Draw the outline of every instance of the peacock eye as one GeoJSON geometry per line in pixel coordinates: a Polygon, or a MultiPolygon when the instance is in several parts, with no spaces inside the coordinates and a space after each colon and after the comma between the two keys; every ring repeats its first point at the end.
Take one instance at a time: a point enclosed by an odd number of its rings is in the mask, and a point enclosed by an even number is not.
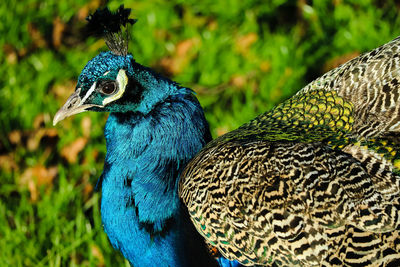
{"type": "Polygon", "coordinates": [[[114,94],[116,92],[117,88],[117,86],[115,82],[113,81],[109,81],[102,83],[100,86],[99,91],[104,94],[109,95],[114,94]]]}

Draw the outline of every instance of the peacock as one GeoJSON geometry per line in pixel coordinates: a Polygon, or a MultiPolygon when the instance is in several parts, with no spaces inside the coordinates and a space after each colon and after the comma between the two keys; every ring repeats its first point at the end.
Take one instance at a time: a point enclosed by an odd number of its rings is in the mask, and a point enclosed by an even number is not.
{"type": "Polygon", "coordinates": [[[85,111],[110,111],[105,130],[107,149],[103,172],[98,183],[102,191],[101,213],[104,229],[113,245],[135,266],[212,266],[216,264],[204,245],[204,239],[227,259],[219,257],[219,264],[232,264],[278,266],[400,266],[399,207],[400,187],[400,107],[399,103],[400,55],[400,37],[335,69],[312,82],[286,101],[235,130],[212,140],[202,109],[193,92],[137,63],[127,51],[127,30],[122,30],[135,22],[129,18],[129,10],[122,7],[115,14],[106,9],[97,11],[89,20],[89,24],[105,35],[106,42],[111,51],[101,53],[87,63],[79,77],[75,91],[54,117],[54,124],[69,116],[85,111]]]}
{"type": "Polygon", "coordinates": [[[75,91],[56,114],[53,121],[53,125],[69,116],[85,111],[97,111],[110,112],[104,131],[107,150],[103,171],[97,186],[102,191],[101,216],[105,231],[113,247],[119,250],[132,266],[200,266],[241,266],[235,261],[229,261],[215,254],[211,256],[209,248],[191,223],[187,210],[180,201],[178,193],[179,177],[185,166],[205,144],[211,140],[211,135],[201,107],[192,90],[181,86],[174,82],[137,63],[128,51],[129,27],[137,21],[129,18],[130,10],[122,6],[115,12],[111,12],[108,8],[100,9],[88,17],[87,29],[91,34],[103,36],[110,51],[101,53],[89,61],[80,74],[75,91]]]}
{"type": "Polygon", "coordinates": [[[187,207],[192,221],[198,231],[228,259],[235,259],[244,265],[289,266],[400,266],[400,41],[400,36],[392,41],[352,60],[330,71],[307,85],[295,95],[235,130],[219,137],[207,144],[189,163],[181,175],[179,190],[180,196],[187,207]]]}

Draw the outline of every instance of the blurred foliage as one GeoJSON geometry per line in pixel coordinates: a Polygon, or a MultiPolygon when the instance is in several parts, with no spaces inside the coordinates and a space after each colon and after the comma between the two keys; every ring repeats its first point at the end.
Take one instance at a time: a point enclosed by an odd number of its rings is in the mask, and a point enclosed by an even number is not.
{"type": "MultiPolygon", "coordinates": [[[[102,0],[83,1],[49,0],[45,1],[33,0],[15,1],[5,0],[0,3],[0,126],[2,130],[0,134],[0,266],[128,266],[127,262],[110,246],[102,228],[99,210],[99,194],[94,191],[94,186],[101,173],[105,150],[103,129],[107,114],[89,113],[69,118],[56,127],[51,127],[52,116],[74,90],[76,79],[86,62],[105,48],[104,41],[85,36],[83,30],[86,15],[105,4],[102,0]]],[[[233,129],[283,100],[326,71],[356,56],[391,40],[400,34],[400,6],[393,1],[334,1],[235,0],[225,1],[169,0],[109,1],[110,8],[116,8],[122,3],[133,9],[133,15],[140,20],[134,27],[130,50],[138,62],[149,66],[197,92],[215,137],[233,129]]]]}

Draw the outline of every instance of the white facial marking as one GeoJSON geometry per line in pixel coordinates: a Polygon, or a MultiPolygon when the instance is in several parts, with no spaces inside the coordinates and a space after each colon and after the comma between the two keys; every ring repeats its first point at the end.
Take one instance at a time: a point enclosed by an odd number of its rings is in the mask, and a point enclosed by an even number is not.
{"type": "Polygon", "coordinates": [[[96,87],[96,82],[93,83],[93,84],[87,92],[86,95],[82,98],[81,103],[81,104],[85,102],[88,97],[92,94],[96,87]]]}
{"type": "Polygon", "coordinates": [[[116,81],[117,79],[118,90],[116,94],[112,95],[111,96],[104,99],[102,103],[103,105],[104,106],[109,103],[121,98],[126,88],[126,86],[128,82],[128,78],[125,71],[126,70],[120,69],[117,76],[116,81]]]}

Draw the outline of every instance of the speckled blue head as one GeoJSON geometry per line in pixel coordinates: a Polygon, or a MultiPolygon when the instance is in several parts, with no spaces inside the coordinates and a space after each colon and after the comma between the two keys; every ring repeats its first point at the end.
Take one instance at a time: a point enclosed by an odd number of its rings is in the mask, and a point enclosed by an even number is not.
{"type": "Polygon", "coordinates": [[[128,74],[133,75],[133,68],[132,64],[134,61],[133,56],[129,54],[125,56],[116,55],[109,51],[107,52],[103,52],[98,55],[89,61],[84,68],[78,78],[77,88],[81,87],[82,89],[81,93],[82,97],[85,95],[94,82],[104,79],[108,79],[115,80],[120,69],[126,70],[128,74]]]}

